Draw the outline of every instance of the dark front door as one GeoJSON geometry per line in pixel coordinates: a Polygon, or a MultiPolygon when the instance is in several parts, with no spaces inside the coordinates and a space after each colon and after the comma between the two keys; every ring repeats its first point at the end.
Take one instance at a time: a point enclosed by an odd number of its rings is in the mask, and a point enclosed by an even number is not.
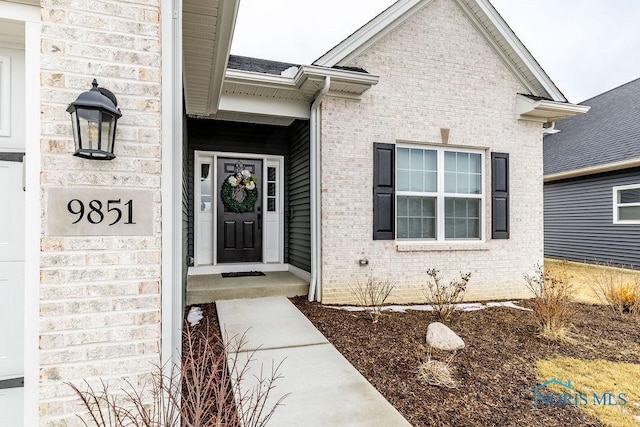
{"type": "MultiPolygon", "coordinates": [[[[218,184],[217,209],[217,241],[217,251],[218,263],[247,262],[262,262],[262,212],[261,208],[262,192],[261,182],[262,176],[262,160],[230,158],[217,158],[217,180],[218,184]],[[258,180],[255,185],[258,190],[258,197],[252,208],[246,212],[236,212],[228,208],[223,201],[221,189],[225,181],[243,171],[247,171],[258,180]]],[[[235,196],[235,200],[241,203],[246,196],[246,192],[241,191],[235,196]]]]}

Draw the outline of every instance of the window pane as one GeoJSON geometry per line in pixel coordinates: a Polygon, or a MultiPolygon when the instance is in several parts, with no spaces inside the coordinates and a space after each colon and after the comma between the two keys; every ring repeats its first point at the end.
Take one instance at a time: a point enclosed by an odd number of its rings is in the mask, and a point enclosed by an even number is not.
{"type": "Polygon", "coordinates": [[[480,199],[455,198],[445,198],[445,239],[480,239],[480,199]]]}
{"type": "Polygon", "coordinates": [[[268,172],[268,181],[276,181],[276,168],[274,167],[269,167],[267,168],[268,172]]]}
{"type": "Polygon", "coordinates": [[[464,193],[468,194],[469,192],[469,174],[465,173],[458,173],[457,178],[457,187],[456,192],[459,193],[464,193]]]}
{"type": "Polygon", "coordinates": [[[408,214],[409,217],[422,217],[423,212],[422,211],[422,198],[413,197],[408,199],[408,203],[409,207],[408,214]]]}
{"type": "Polygon", "coordinates": [[[436,239],[436,198],[432,197],[418,197],[398,196],[397,230],[398,238],[429,239],[436,239]]]}
{"type": "Polygon", "coordinates": [[[477,154],[471,154],[470,161],[470,172],[476,174],[481,174],[482,170],[481,159],[481,155],[477,154]]]}
{"type": "Polygon", "coordinates": [[[424,173],[421,171],[412,171],[410,175],[410,191],[419,191],[419,192],[423,191],[424,185],[424,173]]]}
{"type": "Polygon", "coordinates": [[[469,193],[472,194],[482,194],[482,178],[480,174],[476,175],[471,175],[470,180],[470,184],[469,193]]]}
{"type": "Polygon", "coordinates": [[[437,152],[433,150],[425,150],[424,152],[425,170],[432,171],[436,171],[437,169],[437,152]]]}
{"type": "Polygon", "coordinates": [[[409,149],[405,148],[398,148],[397,151],[397,165],[398,169],[410,169],[409,158],[409,149]]]}
{"type": "Polygon", "coordinates": [[[619,190],[618,195],[618,203],[624,204],[629,203],[640,203],[640,188],[637,189],[619,190]]]}
{"type": "Polygon", "coordinates": [[[400,191],[409,191],[410,187],[410,185],[409,170],[401,170],[399,169],[397,173],[397,189],[400,191]]]}
{"type": "Polygon", "coordinates": [[[201,176],[200,178],[201,184],[200,198],[201,196],[200,205],[200,212],[212,212],[212,195],[211,188],[212,184],[211,177],[211,169],[210,164],[201,164],[201,176]]]}
{"type": "Polygon", "coordinates": [[[399,239],[408,238],[408,220],[405,216],[405,218],[401,218],[399,217],[397,221],[397,236],[399,239]]]}
{"type": "Polygon", "coordinates": [[[269,197],[271,198],[268,198],[268,212],[275,212],[276,210],[276,200],[277,199],[269,197]]]}
{"type": "Polygon", "coordinates": [[[449,172],[445,172],[445,192],[451,193],[455,193],[457,189],[457,183],[456,181],[457,177],[455,173],[449,172]]]}
{"type": "Polygon", "coordinates": [[[423,150],[417,149],[411,149],[410,152],[410,166],[412,170],[423,170],[423,150]]]}
{"type": "Polygon", "coordinates": [[[445,192],[449,193],[470,194],[482,194],[482,190],[481,155],[473,153],[445,152],[445,192]]]}
{"type": "Polygon", "coordinates": [[[425,172],[424,177],[425,178],[424,185],[424,191],[431,192],[437,192],[437,172],[433,171],[435,172],[425,172]]]}
{"type": "Polygon", "coordinates": [[[618,220],[640,220],[640,206],[631,206],[629,207],[622,207],[618,208],[618,220]]]}
{"type": "Polygon", "coordinates": [[[457,170],[456,163],[456,153],[454,152],[445,152],[445,171],[451,172],[455,172],[457,170]]]}
{"type": "Polygon", "coordinates": [[[398,197],[397,208],[399,217],[407,217],[408,215],[408,198],[406,197],[398,197]]]}
{"type": "Polygon", "coordinates": [[[437,192],[437,151],[433,150],[397,148],[397,190],[402,191],[425,192],[437,192]]]}
{"type": "Polygon", "coordinates": [[[467,153],[456,153],[457,157],[457,168],[458,172],[468,172],[469,170],[469,156],[471,156],[467,153]]]}

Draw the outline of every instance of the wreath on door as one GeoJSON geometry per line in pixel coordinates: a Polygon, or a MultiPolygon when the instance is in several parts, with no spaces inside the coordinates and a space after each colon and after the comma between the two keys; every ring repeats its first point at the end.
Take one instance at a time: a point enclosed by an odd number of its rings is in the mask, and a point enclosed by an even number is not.
{"type": "Polygon", "coordinates": [[[225,207],[231,211],[238,213],[245,213],[253,210],[258,199],[257,178],[253,177],[250,171],[244,169],[227,177],[222,185],[221,194],[222,201],[225,207]]]}

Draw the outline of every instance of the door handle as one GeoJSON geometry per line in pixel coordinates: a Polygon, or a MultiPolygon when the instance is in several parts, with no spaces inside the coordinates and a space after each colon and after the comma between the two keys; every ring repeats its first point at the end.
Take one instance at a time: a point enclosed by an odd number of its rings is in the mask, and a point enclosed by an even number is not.
{"type": "Polygon", "coordinates": [[[0,390],[4,389],[19,388],[25,387],[24,386],[24,377],[15,377],[17,378],[13,378],[2,380],[0,380],[0,390]]]}

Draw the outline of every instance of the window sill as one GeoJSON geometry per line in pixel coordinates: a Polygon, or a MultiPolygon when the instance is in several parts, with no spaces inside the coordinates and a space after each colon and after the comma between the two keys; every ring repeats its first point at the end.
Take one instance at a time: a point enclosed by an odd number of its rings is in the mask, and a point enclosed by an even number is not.
{"type": "Polygon", "coordinates": [[[489,251],[489,246],[487,242],[453,242],[433,243],[421,242],[397,241],[396,246],[397,252],[424,252],[447,251],[447,252],[454,251],[489,251]]]}

